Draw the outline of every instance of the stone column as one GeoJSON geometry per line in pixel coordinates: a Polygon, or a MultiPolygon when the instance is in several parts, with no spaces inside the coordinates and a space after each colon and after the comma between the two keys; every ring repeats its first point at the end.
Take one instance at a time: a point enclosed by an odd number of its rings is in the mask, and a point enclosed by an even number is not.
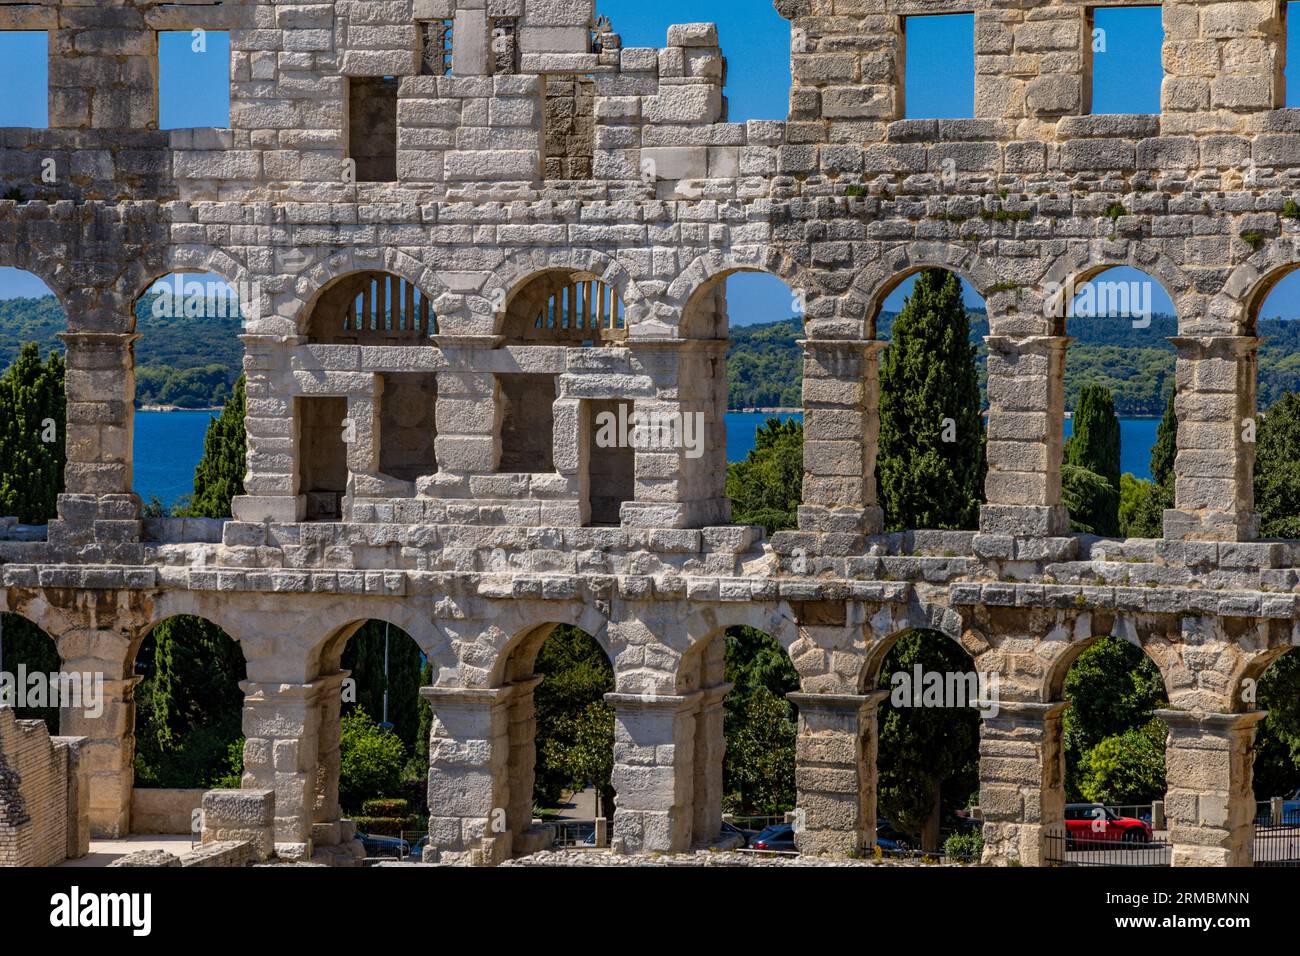
{"type": "Polygon", "coordinates": [[[430,811],[428,860],[447,863],[496,865],[512,855],[510,772],[511,702],[517,688],[508,686],[499,688],[423,687],[420,695],[430,703],[433,712],[428,791],[430,811]]]}
{"type": "Polygon", "coordinates": [[[312,682],[320,687],[317,695],[319,714],[318,747],[315,788],[311,831],[313,847],[335,846],[342,842],[342,814],[339,799],[342,687],[350,672],[340,671],[312,682]]]}
{"type": "Polygon", "coordinates": [[[235,520],[258,523],[265,521],[290,523],[302,520],[305,514],[305,498],[299,494],[299,422],[294,410],[294,399],[289,396],[281,359],[290,348],[307,342],[303,337],[282,337],[260,334],[240,335],[245,351],[244,366],[247,409],[245,418],[246,456],[245,494],[232,499],[232,510],[235,520]]]}
{"type": "Polygon", "coordinates": [[[1038,537],[1060,536],[1068,532],[1068,516],[1061,502],[1060,473],[1063,445],[1065,352],[1069,339],[1063,336],[1033,336],[1022,338],[990,334],[985,340],[988,345],[988,398],[986,503],[980,508],[981,533],[1038,537]]]}
{"type": "Polygon", "coordinates": [[[1253,499],[1253,467],[1255,455],[1257,354],[1260,339],[1242,336],[1172,337],[1178,352],[1176,375],[1177,389],[1178,451],[1175,463],[1175,506],[1164,513],[1164,537],[1182,540],[1242,541],[1257,538],[1258,522],[1253,499]]]}
{"type": "Polygon", "coordinates": [[[59,335],[66,345],[67,456],[65,492],[59,497],[59,519],[52,525],[50,541],[56,545],[83,547],[95,541],[100,547],[99,559],[130,562],[140,537],[140,500],[133,490],[132,454],[135,386],[133,347],[139,336],[131,333],[71,332],[59,335]]]}
{"type": "Polygon", "coordinates": [[[435,449],[438,472],[432,479],[435,486],[449,486],[467,495],[469,475],[495,473],[501,456],[501,428],[504,404],[496,376],[489,372],[437,372],[436,428],[435,449]]]}
{"type": "Polygon", "coordinates": [[[506,820],[511,836],[511,854],[524,855],[549,848],[554,838],[554,828],[543,826],[533,829],[532,814],[537,745],[534,691],[544,678],[539,675],[510,683],[508,739],[509,749],[507,790],[509,798],[506,807],[506,820]]]}
{"type": "Polygon", "coordinates": [[[725,696],[731,690],[732,684],[721,684],[706,688],[701,695],[696,717],[693,761],[694,769],[692,842],[696,844],[708,844],[716,840],[721,830],[722,816],[723,774],[726,745],[723,725],[725,696]]]}
{"type": "Polygon", "coordinates": [[[1166,751],[1166,789],[1165,806],[1174,866],[1252,866],[1255,805],[1252,780],[1254,739],[1257,725],[1267,714],[1266,710],[1239,714],[1197,714],[1184,711],[1162,710],[1155,712],[1169,727],[1166,751]]]}
{"type": "Polygon", "coordinates": [[[879,341],[810,339],[800,342],[804,350],[803,404],[805,429],[803,503],[798,512],[800,531],[832,533],[858,540],[864,535],[879,533],[883,527],[883,515],[877,504],[875,470],[879,431],[879,354],[889,343],[879,341]]]}
{"type": "MultiPolygon", "coordinates": [[[[134,688],[141,678],[131,676],[123,678],[105,677],[102,690],[102,709],[97,716],[88,713],[86,706],[60,708],[59,725],[61,736],[85,738],[80,747],[81,761],[86,768],[88,789],[88,814],[91,835],[97,838],[119,838],[129,835],[132,793],[134,781],[135,715],[134,688]]],[[[94,632],[83,635],[73,632],[60,638],[61,668],[68,673],[82,674],[92,678],[106,672],[105,661],[90,654],[83,656],[65,655],[65,650],[82,635],[93,642],[94,632]]]]}
{"type": "Polygon", "coordinates": [[[608,693],[604,698],[615,710],[614,764],[612,782],[617,795],[613,837],[629,852],[682,852],[690,847],[695,819],[694,798],[694,753],[696,718],[703,692],[698,691],[685,695],[667,695],[608,693]]]}
{"type": "Polygon", "coordinates": [[[274,790],[275,796],[276,854],[293,859],[304,859],[310,856],[312,832],[316,816],[317,770],[321,750],[319,736],[321,712],[319,694],[323,688],[337,694],[338,681],[328,679],[311,683],[268,683],[245,681],[240,685],[245,695],[243,726],[245,734],[243,789],[274,790]]]}
{"type": "Polygon", "coordinates": [[[790,693],[786,695],[799,709],[796,751],[797,804],[795,830],[796,840],[801,852],[815,854],[857,854],[874,847],[876,824],[876,764],[879,703],[890,695],[887,689],[860,695],[790,693]]]}
{"type": "Polygon", "coordinates": [[[999,702],[995,715],[984,716],[980,736],[980,805],[984,821],[985,863],[1018,863],[1029,866],[1043,866],[1047,847],[1043,836],[1050,828],[1064,836],[1064,754],[1062,746],[1062,716],[1068,703],[999,702]]]}

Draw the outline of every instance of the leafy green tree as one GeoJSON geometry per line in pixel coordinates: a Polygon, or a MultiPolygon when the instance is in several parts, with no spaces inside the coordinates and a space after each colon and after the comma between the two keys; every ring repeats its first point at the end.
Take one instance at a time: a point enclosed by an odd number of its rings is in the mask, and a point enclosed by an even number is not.
{"type": "Polygon", "coordinates": [[[1119,534],[1119,520],[1120,498],[1119,492],[1109,484],[1105,478],[1085,468],[1065,463],[1061,470],[1062,500],[1070,517],[1071,531],[1112,537],[1119,534]]]}
{"type": "Polygon", "coordinates": [[[723,731],[726,743],[723,786],[725,811],[753,815],[774,815],[794,809],[796,796],[794,773],[796,710],[785,694],[799,690],[799,678],[788,655],[772,636],[749,627],[736,627],[727,630],[724,639],[724,674],[732,689],[724,701],[723,731]]]}
{"type": "Polygon", "coordinates": [[[1300,394],[1286,394],[1269,408],[1257,430],[1256,460],[1254,476],[1254,492],[1256,509],[1259,515],[1261,536],[1273,538],[1300,538],[1300,394]]]}
{"type": "Polygon", "coordinates": [[[1155,486],[1153,482],[1137,478],[1128,471],[1121,475],[1118,515],[1119,523],[1119,534],[1124,537],[1132,536],[1131,531],[1141,510],[1146,506],[1146,502],[1155,486]]]}
{"type": "MultiPolygon", "coordinates": [[[[1141,649],[1119,638],[1103,636],[1081,652],[1068,672],[1064,686],[1065,697],[1070,703],[1063,720],[1067,798],[1073,800],[1087,799],[1082,788],[1082,776],[1085,772],[1089,752],[1105,739],[1119,737],[1129,731],[1147,726],[1153,718],[1155,710],[1167,702],[1159,669],[1141,649]]],[[[1142,759],[1135,752],[1134,760],[1142,759]]]]}
{"type": "Polygon", "coordinates": [[[1269,713],[1258,726],[1255,745],[1254,790],[1258,801],[1288,795],[1300,786],[1300,653],[1292,651],[1283,655],[1266,670],[1259,682],[1257,705],[1269,713]]]}
{"type": "Polygon", "coordinates": [[[1177,425],[1174,390],[1170,388],[1163,416],[1157,430],[1156,442],[1152,450],[1150,462],[1153,479],[1143,490],[1143,494],[1136,496],[1125,533],[1131,537],[1158,538],[1163,535],[1163,512],[1174,507],[1174,463],[1177,451],[1177,425]]]}
{"type": "Polygon", "coordinates": [[[232,516],[231,501],[234,496],[244,494],[243,480],[246,470],[246,444],[245,421],[246,406],[245,379],[241,376],[235,384],[234,389],[220,416],[210,421],[205,438],[204,451],[195,472],[193,497],[181,516],[227,518],[232,516]]]}
{"type": "MultiPolygon", "coordinates": [[[[970,795],[978,786],[979,713],[972,707],[895,706],[889,699],[879,705],[878,796],[880,815],[920,841],[922,850],[937,851],[945,808],[966,807],[970,795]]],[[[967,653],[946,636],[929,631],[910,631],[898,638],[881,667],[878,688],[892,689],[894,674],[913,675],[918,664],[924,673],[969,673],[975,666],[967,653]]]]}
{"type": "Polygon", "coordinates": [[[797,527],[797,510],[802,500],[803,458],[803,424],[793,419],[783,421],[773,416],[757,429],[755,446],[744,461],[728,464],[725,489],[732,502],[732,521],[736,524],[762,525],[768,534],[797,527]]]}
{"type": "Polygon", "coordinates": [[[382,620],[368,620],[350,639],[342,655],[340,668],[349,672],[356,683],[356,705],[378,720],[384,719],[384,694],[387,689],[387,721],[393,725],[392,730],[410,752],[415,753],[419,739],[421,677],[424,659],[418,645],[405,631],[382,620]],[[385,680],[385,654],[387,638],[387,680],[385,680]]]}
{"type": "Polygon", "coordinates": [[[407,760],[407,751],[401,740],[393,733],[380,727],[362,707],[357,707],[341,718],[339,798],[344,813],[358,813],[364,800],[379,797],[399,796],[402,784],[402,772],[407,760]]]}
{"type": "Polygon", "coordinates": [[[245,661],[238,644],[212,622],[193,616],[175,616],[155,626],[137,653],[135,672],[143,679],[136,689],[136,769],[138,785],[146,787],[208,787],[232,771],[228,757],[231,744],[241,739],[243,695],[238,683],[246,677],[245,661]]]}
{"type": "Polygon", "coordinates": [[[1161,798],[1165,791],[1165,746],[1167,729],[1160,719],[1152,719],[1140,727],[1131,727],[1118,734],[1106,737],[1089,750],[1080,767],[1079,790],[1085,801],[1107,804],[1143,804],[1161,798]]]}
{"type": "Polygon", "coordinates": [[[614,690],[613,669],[601,646],[581,629],[560,624],[542,644],[534,669],[543,679],[533,692],[536,718],[537,759],[535,769],[534,800],[540,807],[558,806],[564,790],[576,790],[592,784],[598,788],[607,818],[613,814],[612,761],[614,715],[603,696],[614,690]]]}
{"type": "Polygon", "coordinates": [[[45,363],[41,363],[37,344],[28,342],[22,347],[17,359],[0,377],[0,516],[17,516],[22,523],[43,524],[56,515],[57,497],[63,491],[66,459],[66,404],[64,394],[64,360],[60,354],[52,351],[45,363]]]}
{"type": "Polygon", "coordinates": [[[968,529],[976,527],[986,471],[985,440],[975,348],[970,341],[970,325],[957,277],[943,269],[922,269],[892,328],[892,342],[882,355],[879,451],[877,465],[879,496],[888,529],[931,528],[968,529]]]}
{"type": "MultiPolygon", "coordinates": [[[[35,624],[16,614],[5,612],[0,614],[0,670],[16,675],[21,665],[27,673],[54,673],[60,669],[60,658],[54,641],[35,624]]],[[[59,734],[59,712],[57,707],[17,707],[16,716],[21,719],[44,720],[51,735],[59,734]]]]}

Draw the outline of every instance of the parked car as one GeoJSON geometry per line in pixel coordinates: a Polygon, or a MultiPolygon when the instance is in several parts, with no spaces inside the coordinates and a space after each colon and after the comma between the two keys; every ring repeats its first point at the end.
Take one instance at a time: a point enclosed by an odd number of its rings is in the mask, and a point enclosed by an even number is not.
{"type": "Polygon", "coordinates": [[[411,855],[411,846],[407,841],[397,838],[387,836],[358,833],[357,838],[362,844],[369,858],[386,858],[405,859],[411,855]]]}
{"type": "Polygon", "coordinates": [[[1300,787],[1284,798],[1282,818],[1283,824],[1300,824],[1300,787]]]}
{"type": "Polygon", "coordinates": [[[909,852],[911,848],[906,834],[896,828],[891,822],[884,818],[878,818],[876,830],[876,845],[884,852],[895,852],[904,853],[909,852]]]}
{"type": "Polygon", "coordinates": [[[1067,847],[1072,849],[1082,844],[1101,842],[1117,842],[1133,845],[1148,843],[1154,838],[1150,823],[1136,818],[1121,816],[1111,809],[1100,804],[1080,803],[1066,805],[1065,820],[1067,831],[1067,847]]]}
{"type": "Polygon", "coordinates": [[[791,852],[798,852],[795,843],[793,824],[777,824],[764,829],[752,838],[749,845],[751,849],[791,852]]]}

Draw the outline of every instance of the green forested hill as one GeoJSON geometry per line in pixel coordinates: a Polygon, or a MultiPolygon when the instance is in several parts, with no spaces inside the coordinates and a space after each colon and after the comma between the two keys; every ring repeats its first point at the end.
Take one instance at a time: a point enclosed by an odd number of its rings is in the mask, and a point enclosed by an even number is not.
{"type": "MultiPolygon", "coordinates": [[[[1065,405],[1073,410],[1083,384],[1099,383],[1111,389],[1118,414],[1125,416],[1161,416],[1174,375],[1175,351],[1168,338],[1177,334],[1175,320],[1168,316],[1154,316],[1148,328],[1134,328],[1130,321],[1071,319],[1068,329],[1072,340],[1067,353],[1065,405]]],[[[800,403],[801,352],[795,343],[802,335],[800,320],[792,318],[778,322],[734,328],[728,354],[729,406],[734,409],[749,407],[798,407],[800,403]]],[[[1300,391],[1300,320],[1259,319],[1258,334],[1264,339],[1259,356],[1258,406],[1265,409],[1287,392],[1300,391]]],[[[987,320],[982,312],[969,311],[972,341],[978,346],[981,382],[983,388],[987,320]]],[[[882,313],[877,322],[877,337],[888,340],[894,313],[882,313]]]]}
{"type": "MultiPolygon", "coordinates": [[[[141,405],[161,404],[188,407],[206,407],[223,404],[241,370],[243,346],[238,337],[242,329],[239,317],[208,319],[154,317],[151,296],[145,296],[137,306],[137,331],[142,336],[135,344],[137,371],[137,403],[141,405]]],[[[0,300],[0,368],[9,367],[24,342],[36,341],[43,355],[52,350],[63,351],[63,343],[56,337],[65,330],[65,317],[54,297],[0,300]]]]}

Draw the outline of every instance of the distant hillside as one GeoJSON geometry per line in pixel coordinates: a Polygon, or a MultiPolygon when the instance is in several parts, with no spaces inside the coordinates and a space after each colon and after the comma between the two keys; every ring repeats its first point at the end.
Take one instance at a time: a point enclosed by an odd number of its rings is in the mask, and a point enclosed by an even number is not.
{"type": "MultiPolygon", "coordinates": [[[[153,316],[153,296],[146,296],[138,303],[136,331],[142,336],[136,343],[137,405],[169,405],[197,408],[223,404],[241,370],[243,347],[237,336],[242,332],[239,316],[213,319],[161,318],[153,316]]],[[[64,351],[63,342],[56,337],[67,329],[64,316],[55,297],[0,300],[0,368],[6,367],[16,358],[23,343],[36,340],[44,354],[51,350],[64,351]]]]}
{"type": "MultiPolygon", "coordinates": [[[[1084,383],[1098,383],[1112,389],[1118,413],[1124,416],[1161,416],[1174,375],[1176,353],[1168,338],[1177,334],[1174,317],[1154,315],[1148,328],[1134,328],[1130,321],[1071,319],[1068,329],[1073,340],[1066,355],[1065,406],[1072,410],[1084,383]]],[[[800,406],[801,351],[795,343],[802,335],[800,319],[792,318],[777,322],[733,328],[728,356],[729,408],[800,406]]],[[[1287,392],[1300,391],[1300,320],[1259,319],[1258,334],[1264,339],[1259,356],[1258,406],[1265,409],[1287,392]]],[[[972,340],[977,345],[982,389],[985,382],[987,320],[983,312],[969,311],[972,340]]],[[[878,338],[889,339],[896,313],[881,313],[877,323],[878,338]]]]}

